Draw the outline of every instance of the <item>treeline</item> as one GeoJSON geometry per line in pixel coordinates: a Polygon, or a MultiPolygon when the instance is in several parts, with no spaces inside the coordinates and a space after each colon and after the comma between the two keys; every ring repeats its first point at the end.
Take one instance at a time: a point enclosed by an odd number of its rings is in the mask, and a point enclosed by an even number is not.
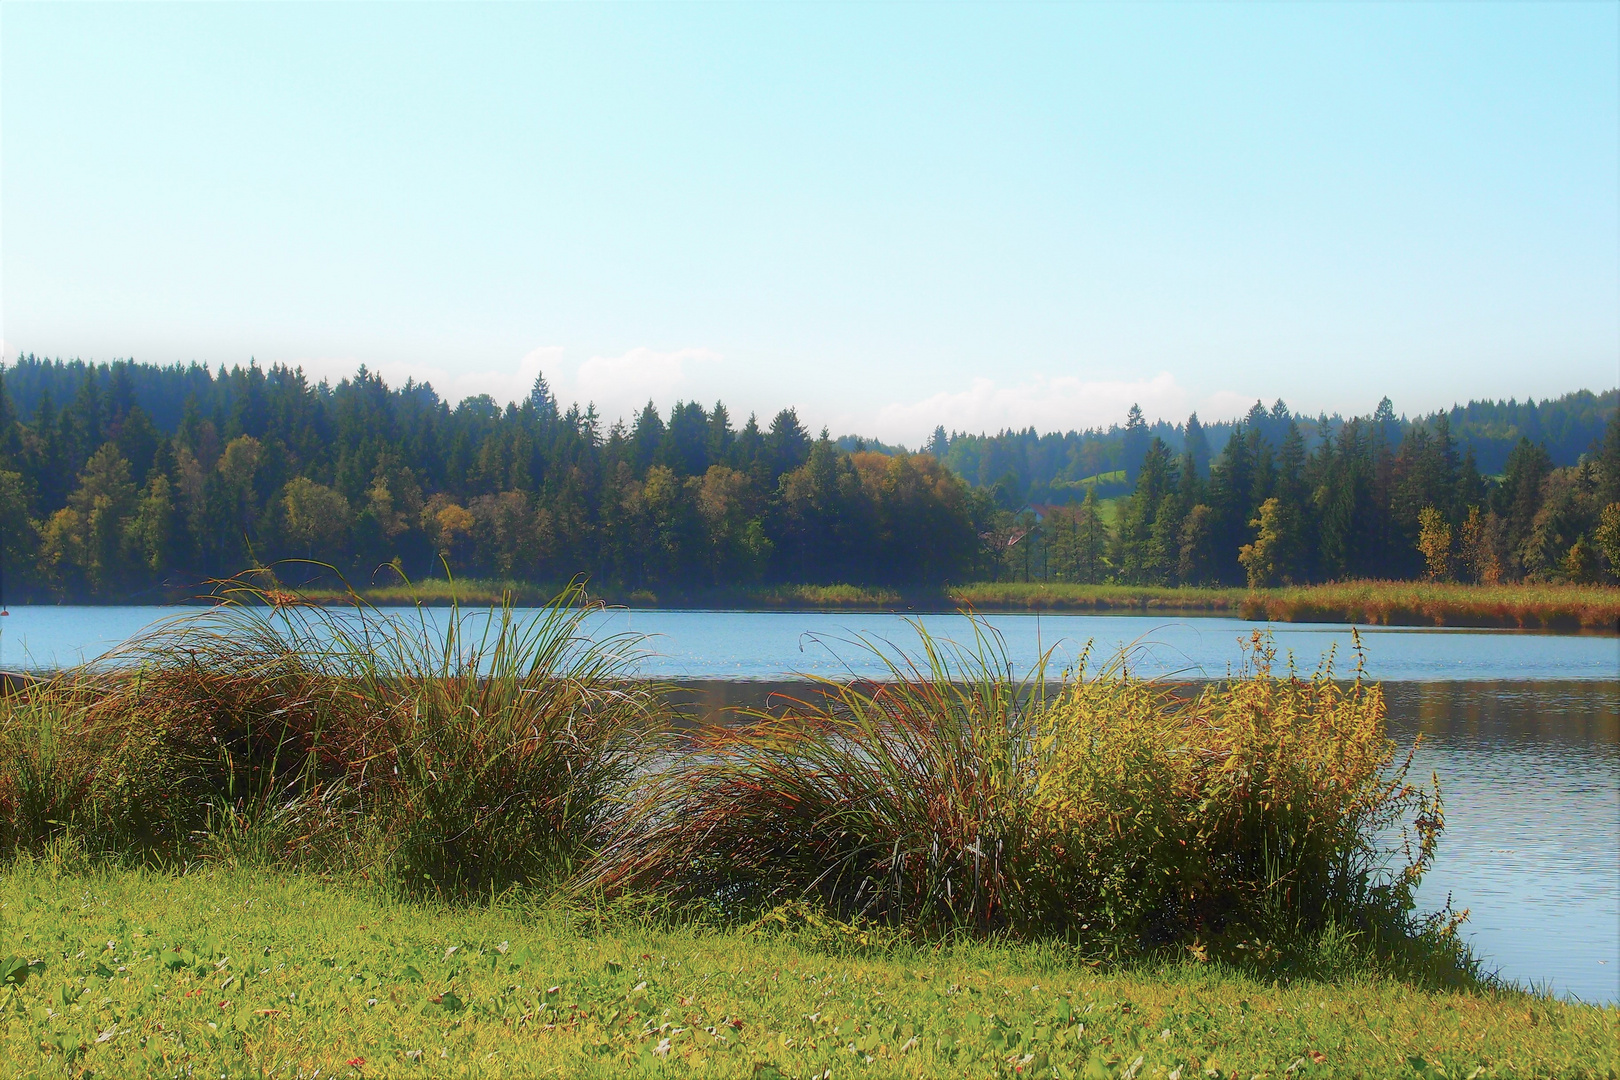
{"type": "MultiPolygon", "coordinates": [[[[1281,400],[1268,409],[1257,402],[1245,417],[1235,422],[1200,423],[1196,413],[1183,424],[1144,420],[1137,409],[1122,425],[1041,435],[1032,428],[989,435],[936,430],[926,448],[975,486],[994,488],[1003,506],[1076,501],[1093,487],[1103,499],[1131,493],[1150,440],[1158,437],[1177,457],[1190,451],[1200,471],[1209,468],[1210,449],[1224,446],[1236,428],[1260,432],[1274,448],[1281,445],[1291,425],[1297,426],[1309,447],[1335,438],[1348,421],[1339,415],[1308,417],[1291,412],[1281,400]]],[[[1473,452],[1478,469],[1485,475],[1501,475],[1509,456],[1523,439],[1543,445],[1557,465],[1573,465],[1600,435],[1620,401],[1620,392],[1611,390],[1599,395],[1584,390],[1546,401],[1472,401],[1449,410],[1411,419],[1387,417],[1379,422],[1395,443],[1417,428],[1434,429],[1443,416],[1459,453],[1473,452]]]]}
{"type": "Polygon", "coordinates": [[[1155,584],[1275,583],[1363,577],[1461,576],[1483,580],[1602,580],[1614,572],[1607,538],[1620,529],[1616,478],[1615,394],[1576,394],[1537,406],[1463,407],[1467,431],[1505,422],[1558,433],[1554,442],[1520,434],[1496,481],[1446,413],[1415,422],[1398,419],[1387,403],[1371,419],[1301,421],[1280,404],[1229,425],[1148,425],[1138,410],[1109,434],[937,436],[924,453],[808,433],[792,409],[738,423],[722,404],[678,403],[665,415],[649,404],[630,422],[604,426],[592,408],[562,407],[541,378],[524,401],[503,406],[483,395],[452,405],[418,382],[392,388],[364,369],[343,382],[311,384],[299,370],[46,361],[25,355],[0,374],[0,546],[10,598],[169,600],[248,567],[304,557],[331,564],[361,585],[390,562],[415,580],[442,573],[553,584],[583,573],[603,587],[696,593],[778,583],[879,585],[904,588],[1007,578],[1155,584]],[[1085,483],[994,479],[995,454],[1030,465],[1032,446],[1085,483]]]}
{"type": "Polygon", "coordinates": [[[332,387],[284,367],[222,369],[49,362],[24,356],[0,378],[0,523],[10,594],[71,599],[185,595],[200,581],[290,558],[329,562],[361,585],[388,562],[415,579],[439,573],[445,561],[457,575],[560,583],[579,573],[623,589],[733,587],[765,582],[853,582],[913,586],[985,576],[991,554],[980,539],[994,508],[931,456],[842,450],[825,434],[813,438],[790,408],[762,427],[754,416],[735,424],[723,404],[679,403],[664,417],[650,404],[629,424],[602,425],[594,410],[561,409],[542,377],[524,402],[501,406],[485,395],[451,405],[422,383],[391,388],[365,369],[332,387]],[[27,414],[11,404],[17,386],[33,401],[27,414]]]}
{"type": "Polygon", "coordinates": [[[1134,415],[1125,435],[1146,442],[1131,495],[1115,502],[1111,528],[1094,490],[1078,505],[1036,505],[1015,516],[1003,541],[1009,552],[1023,549],[1013,564],[1025,579],[1168,586],[1214,584],[1268,586],[1361,578],[1459,580],[1490,584],[1513,581],[1612,582],[1620,568],[1620,415],[1610,406],[1606,423],[1572,464],[1559,466],[1546,446],[1521,435],[1498,478],[1483,475],[1473,450],[1461,448],[1445,412],[1413,425],[1398,421],[1386,398],[1372,418],[1345,420],[1330,437],[1313,440],[1279,408],[1268,416],[1275,440],[1257,417],[1234,428],[1206,471],[1199,465],[1201,438],[1178,455],[1134,415]]]}

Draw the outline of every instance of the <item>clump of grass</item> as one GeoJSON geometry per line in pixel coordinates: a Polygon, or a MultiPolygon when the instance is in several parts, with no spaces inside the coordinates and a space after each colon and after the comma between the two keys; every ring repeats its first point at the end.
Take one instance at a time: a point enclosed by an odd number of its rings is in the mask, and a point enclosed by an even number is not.
{"type": "Polygon", "coordinates": [[[94,744],[94,732],[85,729],[83,703],[63,686],[33,681],[0,702],[0,855],[26,850],[42,850],[63,833],[76,827],[82,831],[93,826],[96,816],[95,792],[101,747],[94,744]]]}
{"type": "Polygon", "coordinates": [[[36,849],[69,831],[92,849],[176,863],[247,850],[280,860],[352,861],[362,851],[411,891],[478,894],[565,873],[587,855],[658,719],[659,689],[626,680],[638,639],[625,635],[592,642],[581,625],[592,607],[576,583],[528,618],[505,605],[484,613],[453,608],[445,625],[387,617],[360,602],[349,609],[312,607],[243,579],[219,589],[220,606],[161,623],[99,663],[41,683],[0,702],[0,840],[5,850],[36,849]]]}
{"type": "Polygon", "coordinates": [[[969,649],[933,638],[918,628],[924,653],[920,662],[869,638],[860,640],[887,664],[891,680],[880,684],[821,682],[823,693],[780,714],[752,713],[750,726],[711,729],[698,735],[689,752],[644,784],[623,831],[585,880],[611,894],[641,889],[739,914],[806,897],[840,918],[877,920],[931,929],[963,926],[986,932],[1028,923],[1024,868],[1033,804],[1028,796],[1035,726],[1045,695],[1044,663],[1023,680],[1010,681],[1002,642],[987,626],[975,620],[976,643],[969,649]]]}
{"type": "MultiPolygon", "coordinates": [[[[396,777],[391,786],[396,861],[403,881],[412,888],[475,894],[570,875],[591,852],[663,720],[664,698],[658,685],[628,679],[640,639],[628,633],[592,640],[582,625],[592,607],[576,582],[532,618],[519,618],[509,605],[486,612],[453,611],[443,629],[421,627],[379,635],[378,662],[358,679],[378,711],[394,717],[399,733],[386,755],[396,777]]],[[[359,655],[365,644],[350,630],[343,631],[347,655],[359,655]]]]}
{"type": "Polygon", "coordinates": [[[738,914],[803,899],[841,919],[899,926],[925,937],[954,931],[1070,940],[1090,951],[1122,955],[1169,946],[1251,962],[1280,960],[1279,945],[1350,932],[1389,955],[1421,940],[1436,973],[1466,971],[1469,961],[1448,920],[1412,920],[1412,891],[1433,858],[1443,823],[1437,791],[1413,785],[1385,732],[1383,700],[1376,686],[1336,683],[1328,666],[1309,680],[1273,675],[1265,641],[1256,640],[1254,669],[1190,697],[1172,687],[1133,679],[1117,661],[1098,676],[1050,686],[1041,663],[1024,680],[1010,680],[999,639],[978,621],[969,648],[936,640],[918,626],[921,661],[867,641],[889,666],[890,682],[838,685],[783,716],[702,734],[689,755],[646,783],[625,829],[585,880],[611,894],[641,890],[738,914]]]}
{"type": "Polygon", "coordinates": [[[289,844],[307,852],[353,815],[366,784],[365,763],[394,733],[369,701],[339,675],[330,644],[286,634],[273,608],[248,605],[238,587],[227,604],[163,621],[91,666],[66,671],[0,703],[0,726],[9,732],[5,762],[26,762],[52,745],[45,732],[71,732],[71,749],[54,755],[61,810],[47,821],[25,814],[7,814],[0,780],[0,815],[11,821],[10,847],[36,847],[66,829],[91,849],[182,863],[233,839],[266,845],[279,832],[283,856],[289,844]]]}

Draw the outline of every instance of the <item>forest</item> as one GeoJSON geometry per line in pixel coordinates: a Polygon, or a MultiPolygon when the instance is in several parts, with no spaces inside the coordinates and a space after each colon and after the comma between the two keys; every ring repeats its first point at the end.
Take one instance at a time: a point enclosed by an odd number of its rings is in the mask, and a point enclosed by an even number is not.
{"type": "Polygon", "coordinates": [[[0,537],[9,600],[159,602],[194,595],[207,580],[270,564],[292,585],[316,570],[287,560],[327,563],[356,585],[445,575],[550,584],[582,574],[604,587],[694,594],[784,583],[932,588],[969,581],[1032,580],[1149,585],[1272,585],[1365,578],[1481,581],[1613,581],[1620,566],[1620,394],[1582,391],[1544,402],[1474,402],[1428,416],[1398,417],[1387,398],[1370,417],[1295,417],[1282,402],[1227,423],[1146,421],[1138,408],[1112,428],[1042,435],[1032,430],[985,435],[939,431],[916,453],[851,436],[811,435],[792,408],[738,422],[721,403],[678,402],[664,414],[651,402],[630,422],[605,425],[592,407],[562,406],[541,377],[525,400],[503,405],[484,395],[450,404],[424,383],[392,387],[364,368],[333,386],[286,367],[64,362],[25,356],[0,369],[0,537]]]}

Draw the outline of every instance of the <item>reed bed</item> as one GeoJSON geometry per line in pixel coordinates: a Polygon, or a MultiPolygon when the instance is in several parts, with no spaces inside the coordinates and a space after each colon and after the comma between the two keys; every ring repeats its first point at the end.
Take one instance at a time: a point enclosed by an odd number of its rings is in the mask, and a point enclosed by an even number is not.
{"type": "MultiPolygon", "coordinates": [[[[737,588],[698,588],[604,592],[603,599],[633,607],[683,607],[737,609],[823,609],[884,610],[902,607],[918,599],[891,588],[841,584],[819,585],[800,584],[737,588]]],[[[541,607],[550,601],[555,593],[543,585],[513,580],[428,578],[366,587],[355,592],[343,586],[300,589],[300,599],[313,603],[350,607],[357,595],[372,606],[507,605],[541,607]]],[[[922,599],[936,606],[946,602],[942,593],[932,592],[922,599]]]]}
{"type": "Polygon", "coordinates": [[[530,615],[511,607],[386,616],[358,601],[340,610],[235,581],[220,591],[221,606],[163,622],[103,662],[29,685],[0,701],[0,854],[37,853],[67,842],[95,855],[167,867],[235,859],[381,880],[404,897],[489,898],[511,890],[653,907],[672,917],[738,922],[829,919],[852,934],[931,941],[944,936],[1062,941],[1092,957],[1172,950],[1266,965],[1347,941],[1443,980],[1474,977],[1451,914],[1416,918],[1411,897],[1444,828],[1437,785],[1416,785],[1386,732],[1378,687],[1335,680],[1330,661],[1308,678],[1276,673],[1266,639],[1254,637],[1250,666],[1230,682],[1193,692],[1131,677],[1124,659],[1051,677],[1045,658],[1017,680],[994,628],[974,618],[964,644],[932,637],[919,625],[914,649],[857,638],[887,666],[883,682],[826,683],[786,712],[677,735],[665,688],[632,679],[642,640],[629,634],[594,640],[584,622],[596,606],[577,583],[530,615]]]}
{"type": "Polygon", "coordinates": [[[592,641],[581,625],[593,607],[577,583],[526,619],[505,606],[481,613],[453,608],[443,623],[385,617],[362,604],[343,610],[288,603],[288,597],[236,581],[220,591],[220,606],[166,621],[96,664],[32,684],[0,703],[0,844],[6,850],[39,849],[65,832],[90,849],[181,864],[229,849],[390,875],[407,891],[468,895],[568,876],[607,821],[661,714],[658,687],[627,679],[639,639],[623,635],[592,641]]]}
{"type": "Polygon", "coordinates": [[[980,610],[1026,610],[1229,614],[1247,619],[1283,622],[1342,622],[1366,625],[1399,625],[1572,630],[1620,633],[1620,587],[1542,583],[1488,585],[1400,581],[1353,581],[1263,589],[1138,586],[1027,582],[968,584],[947,590],[952,604],[980,610]]]}
{"type": "MultiPolygon", "coordinates": [[[[1208,614],[1278,622],[1341,622],[1365,625],[1445,626],[1620,633],[1620,587],[1545,583],[1484,585],[1413,581],[1352,581],[1263,589],[1028,582],[973,583],[919,591],[839,584],[605,594],[604,599],[634,607],[821,610],[1012,611],[1208,614]]],[[[509,605],[539,607],[550,601],[551,593],[543,586],[514,581],[429,579],[365,588],[359,594],[367,605],[385,606],[509,605]]],[[[342,607],[352,606],[358,595],[346,588],[304,589],[303,600],[342,607]]]]}
{"type": "Polygon", "coordinates": [[[1295,622],[1339,621],[1375,625],[1412,625],[1620,632],[1620,586],[1541,583],[1483,585],[1437,582],[1361,581],[1257,591],[1242,603],[1243,617],[1295,622]]]}
{"type": "Polygon", "coordinates": [[[950,587],[947,591],[949,602],[957,606],[980,610],[1090,611],[1107,612],[1234,613],[1240,610],[1249,590],[1218,587],[1168,587],[1113,584],[1082,584],[1062,582],[983,582],[950,587]]]}
{"type": "Polygon", "coordinates": [[[543,584],[507,579],[445,578],[399,579],[396,574],[393,582],[352,589],[345,583],[301,588],[297,593],[304,602],[343,607],[351,607],[358,595],[365,604],[378,607],[441,606],[492,606],[543,607],[554,598],[558,590],[543,584]]]}

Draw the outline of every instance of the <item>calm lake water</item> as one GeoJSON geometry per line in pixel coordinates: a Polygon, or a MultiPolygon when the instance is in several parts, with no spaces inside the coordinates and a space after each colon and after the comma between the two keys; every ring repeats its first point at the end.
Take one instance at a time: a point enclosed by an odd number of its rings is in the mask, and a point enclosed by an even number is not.
{"type": "MultiPolygon", "coordinates": [[[[1440,773],[1448,825],[1437,864],[1423,885],[1421,900],[1429,909],[1451,900],[1472,913],[1464,929],[1488,964],[1509,978],[1589,1001],[1620,1001],[1620,641],[1613,637],[1548,635],[1510,632],[1382,628],[1362,631],[1369,675],[1386,683],[1393,735],[1404,744],[1423,734],[1418,770],[1440,773]]],[[[846,613],[615,611],[593,617],[591,632],[650,634],[638,666],[641,675],[684,683],[699,714],[734,705],[761,705],[772,690],[803,692],[802,677],[882,677],[885,668],[856,644],[857,637],[913,647],[914,633],[898,615],[846,613]]],[[[1093,662],[1126,648],[1139,674],[1195,679],[1222,677],[1243,663],[1242,641],[1259,625],[1308,673],[1335,646],[1341,674],[1351,670],[1349,627],[1330,625],[1266,625],[1231,619],[1170,619],[1133,616],[997,615],[989,618],[1016,669],[1026,669],[1045,648],[1061,670],[1091,641],[1093,662]]],[[[24,607],[0,622],[0,669],[50,668],[94,658],[176,608],[24,607]]],[[[918,620],[933,633],[971,641],[971,633],[959,616],[923,616],[918,620]]]]}
{"type": "MultiPolygon", "coordinates": [[[[589,624],[593,634],[631,633],[648,636],[638,673],[650,678],[769,681],[795,677],[882,677],[886,669],[856,638],[911,648],[917,639],[905,616],[873,613],[670,611],[620,609],[593,614],[589,624]]],[[[1243,662],[1241,645],[1255,628],[1270,629],[1281,661],[1291,654],[1308,674],[1331,648],[1337,650],[1337,671],[1352,672],[1350,627],[1339,624],[1260,624],[1229,618],[1181,618],[1110,615],[996,614],[984,619],[1004,640],[1008,657],[1020,671],[1049,648],[1055,673],[1072,662],[1088,642],[1093,642],[1091,668],[1122,649],[1129,651],[1131,669],[1140,674],[1198,679],[1223,677],[1243,662]]],[[[1362,628],[1370,677],[1389,681],[1620,680],[1620,639],[1610,636],[1413,628],[1362,628]]],[[[185,610],[171,607],[39,607],[16,607],[0,624],[0,669],[50,669],[95,658],[152,623],[185,610]]],[[[934,634],[971,643],[971,631],[959,615],[924,615],[911,617],[934,634]]],[[[443,622],[447,609],[383,609],[392,617],[443,622]]]]}

